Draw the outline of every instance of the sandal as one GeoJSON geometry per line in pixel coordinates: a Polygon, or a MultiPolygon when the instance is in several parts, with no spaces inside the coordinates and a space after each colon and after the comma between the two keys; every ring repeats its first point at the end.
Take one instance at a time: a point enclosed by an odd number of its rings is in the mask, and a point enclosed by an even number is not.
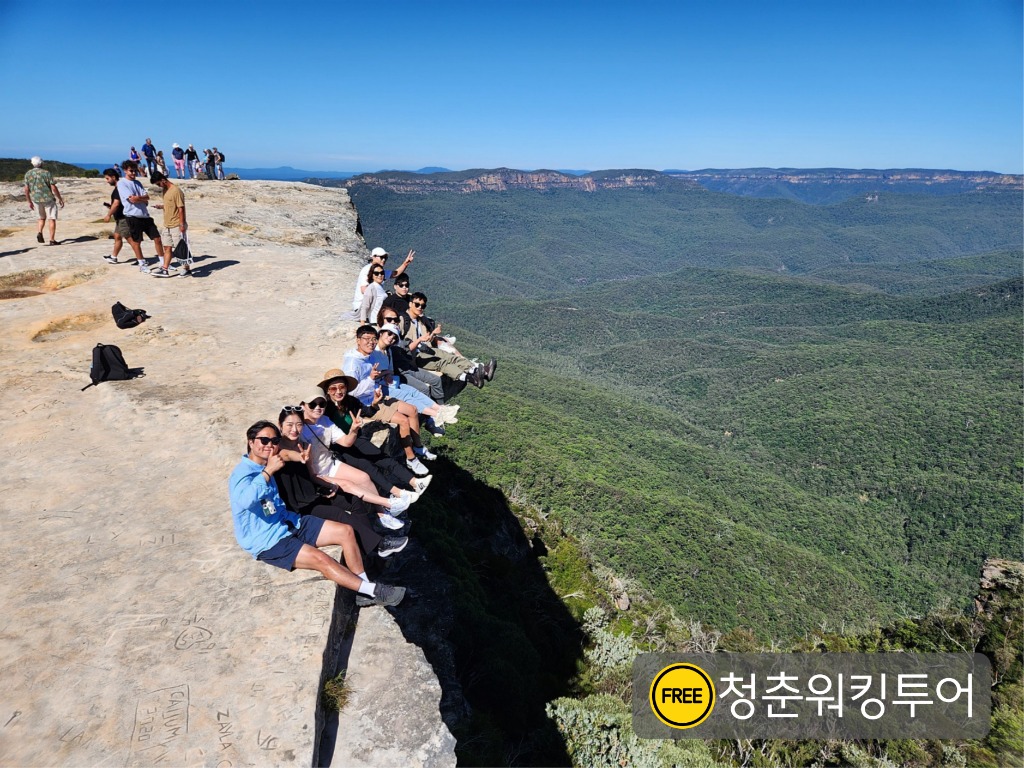
{"type": "Polygon", "coordinates": [[[49,243],[50,246],[58,245],[58,242],[54,240],[50,240],[49,243]]]}

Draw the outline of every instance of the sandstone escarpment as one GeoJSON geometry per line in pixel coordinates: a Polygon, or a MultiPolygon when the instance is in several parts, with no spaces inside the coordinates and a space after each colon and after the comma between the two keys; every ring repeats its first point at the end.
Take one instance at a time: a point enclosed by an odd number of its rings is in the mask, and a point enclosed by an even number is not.
{"type": "MultiPolygon", "coordinates": [[[[102,180],[57,179],[68,206],[60,212],[56,247],[36,244],[34,218],[16,184],[0,184],[0,400],[5,414],[0,431],[6,453],[0,483],[0,562],[6,575],[0,588],[0,649],[4,686],[0,755],[2,765],[315,765],[323,716],[319,707],[321,679],[334,672],[333,639],[343,632],[334,585],[309,572],[286,573],[257,562],[239,548],[233,536],[226,478],[244,450],[244,430],[257,419],[275,419],[282,405],[297,403],[351,342],[341,318],[367,247],[356,234],[356,214],[345,191],[287,182],[183,182],[196,264],[193,276],[159,279],[140,274],[124,248],[120,264],[106,264],[112,226],[101,221],[110,189],[102,180]],[[144,368],[145,377],[87,388],[92,348],[98,343],[119,345],[129,366],[144,368]],[[114,301],[148,310],[151,320],[131,330],[116,329],[109,310],[114,301]]],[[[454,762],[435,703],[419,714],[363,711],[350,727],[378,734],[377,714],[394,727],[435,733],[454,762]]],[[[415,667],[418,648],[400,651],[415,667]]],[[[392,621],[382,608],[371,623],[392,621]]],[[[420,676],[430,671],[419,653],[420,676]]]]}

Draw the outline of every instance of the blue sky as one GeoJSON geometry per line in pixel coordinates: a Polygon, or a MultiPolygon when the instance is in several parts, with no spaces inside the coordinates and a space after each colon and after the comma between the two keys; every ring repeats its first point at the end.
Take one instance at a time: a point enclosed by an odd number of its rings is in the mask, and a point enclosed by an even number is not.
{"type": "Polygon", "coordinates": [[[392,2],[173,2],[113,5],[86,0],[0,0],[0,94],[6,115],[0,121],[0,155],[101,163],[120,159],[149,136],[165,151],[174,141],[221,148],[230,166],[362,171],[429,166],[601,169],[616,168],[688,169],[754,167],[942,168],[1024,172],[1022,0],[887,0],[608,2],[559,1],[392,2]]]}

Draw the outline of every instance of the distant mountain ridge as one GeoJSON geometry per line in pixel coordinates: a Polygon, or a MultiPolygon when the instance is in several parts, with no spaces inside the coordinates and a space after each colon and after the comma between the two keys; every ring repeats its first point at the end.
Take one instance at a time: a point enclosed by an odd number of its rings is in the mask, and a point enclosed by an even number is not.
{"type": "Polygon", "coordinates": [[[402,194],[501,192],[516,189],[538,190],[575,189],[590,192],[606,189],[637,188],[702,188],[741,196],[791,199],[814,204],[827,204],[862,195],[868,197],[884,192],[908,194],[948,195],[982,191],[1024,189],[1024,176],[987,172],[917,169],[860,170],[831,168],[823,169],[708,169],[696,171],[659,171],[643,169],[604,170],[577,175],[553,170],[524,171],[506,168],[437,173],[389,171],[356,175],[343,182],[312,178],[307,181],[326,185],[376,187],[402,194]]]}
{"type": "Polygon", "coordinates": [[[949,195],[980,191],[1024,189],[1024,176],[985,171],[959,171],[943,169],[852,169],[830,168],[817,169],[771,168],[751,168],[747,169],[708,169],[693,171],[664,171],[673,177],[693,181],[710,190],[751,197],[784,198],[819,204],[836,202],[856,196],[891,192],[916,194],[949,195]]]}
{"type": "MultiPolygon", "coordinates": [[[[671,177],[658,171],[637,169],[596,171],[577,176],[553,170],[522,171],[508,168],[474,169],[456,172],[425,174],[396,171],[357,175],[340,184],[348,188],[360,185],[385,189],[401,194],[425,194],[439,192],[473,193],[480,192],[498,192],[519,189],[546,191],[569,189],[591,192],[603,189],[642,188],[660,188],[668,186],[697,186],[696,182],[671,177]]],[[[309,179],[317,184],[319,180],[309,179]]]]}

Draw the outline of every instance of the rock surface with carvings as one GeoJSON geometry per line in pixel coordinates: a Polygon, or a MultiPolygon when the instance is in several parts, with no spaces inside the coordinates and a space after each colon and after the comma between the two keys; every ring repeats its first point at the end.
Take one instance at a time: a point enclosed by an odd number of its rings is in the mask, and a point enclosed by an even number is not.
{"type": "MultiPolygon", "coordinates": [[[[330,650],[340,632],[334,585],[309,571],[288,573],[254,561],[234,541],[226,477],[244,451],[244,431],[256,419],[275,419],[283,404],[297,403],[351,344],[352,323],[343,319],[353,280],[368,250],[356,232],[357,217],[345,191],[284,182],[182,182],[196,263],[192,277],[156,278],[139,273],[126,245],[117,264],[107,264],[112,226],[101,221],[111,189],[102,180],[57,179],[68,206],[60,211],[56,246],[36,244],[36,216],[25,203],[20,184],[0,184],[0,400],[5,415],[0,430],[6,455],[0,482],[0,567],[0,654],[4,692],[0,714],[0,765],[205,765],[316,765],[322,717],[319,705],[321,680],[334,669],[330,650]],[[130,366],[144,369],[144,377],[87,388],[93,346],[116,343],[130,366]],[[111,304],[146,309],[152,319],[127,331],[114,326],[111,304]]],[[[451,736],[424,697],[425,711],[402,716],[418,723],[403,748],[434,743],[451,750],[451,736]]],[[[397,757],[394,733],[374,728],[368,715],[345,726],[367,731],[343,735],[397,757]]],[[[373,620],[383,633],[390,618],[381,608],[373,620]]],[[[416,764],[418,751],[399,762],[416,764]]]]}

